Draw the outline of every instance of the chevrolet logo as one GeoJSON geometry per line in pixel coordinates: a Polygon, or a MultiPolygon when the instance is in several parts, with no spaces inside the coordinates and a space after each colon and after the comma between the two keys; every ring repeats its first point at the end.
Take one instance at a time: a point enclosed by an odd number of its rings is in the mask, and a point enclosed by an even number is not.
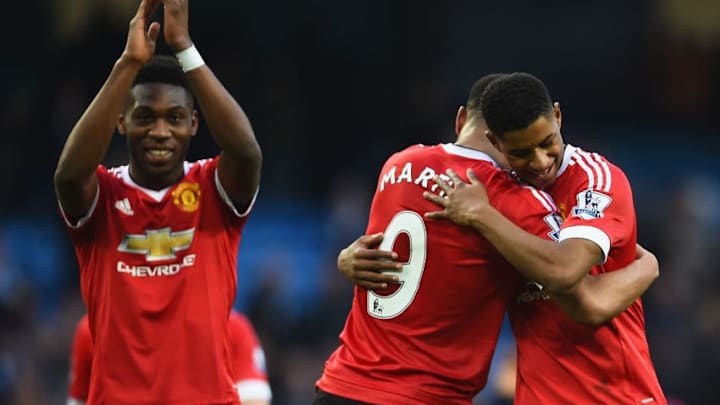
{"type": "Polygon", "coordinates": [[[126,235],[121,243],[118,247],[118,251],[146,255],[147,261],[156,261],[176,258],[176,252],[190,248],[194,235],[194,228],[176,232],[171,232],[171,227],[154,230],[146,230],[144,235],[132,234],[126,235]]]}

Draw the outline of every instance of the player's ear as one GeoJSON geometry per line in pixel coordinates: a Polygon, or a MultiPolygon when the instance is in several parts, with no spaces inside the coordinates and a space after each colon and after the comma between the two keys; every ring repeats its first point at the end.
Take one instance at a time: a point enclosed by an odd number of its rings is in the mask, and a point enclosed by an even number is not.
{"type": "Polygon", "coordinates": [[[464,106],[460,105],[458,109],[456,116],[455,125],[455,132],[457,136],[459,136],[466,122],[467,118],[467,110],[464,106]]]}
{"type": "Polygon", "coordinates": [[[126,135],[127,131],[125,119],[125,115],[126,114],[122,113],[118,115],[117,128],[118,133],[122,135],[126,135]]]}
{"type": "Polygon", "coordinates": [[[191,122],[191,136],[195,136],[197,133],[199,126],[199,114],[197,110],[193,109],[192,113],[191,122]]]}
{"type": "Polygon", "coordinates": [[[489,130],[486,130],[485,133],[488,139],[496,149],[502,152],[502,148],[501,143],[499,137],[489,130]]]}
{"type": "Polygon", "coordinates": [[[562,115],[559,102],[554,102],[553,105],[553,114],[557,122],[558,128],[561,128],[562,115]]]}

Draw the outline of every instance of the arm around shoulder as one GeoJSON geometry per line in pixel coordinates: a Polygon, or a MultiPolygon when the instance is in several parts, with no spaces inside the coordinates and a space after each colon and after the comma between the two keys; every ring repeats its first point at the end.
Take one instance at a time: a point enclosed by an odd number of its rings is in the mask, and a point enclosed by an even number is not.
{"type": "Polygon", "coordinates": [[[558,243],[551,240],[539,237],[524,230],[505,217],[492,207],[488,206],[484,209],[485,213],[472,222],[472,226],[494,245],[507,260],[521,273],[526,277],[543,285],[546,290],[551,293],[567,293],[573,290],[580,281],[602,257],[602,249],[590,240],[579,238],[569,238],[558,243]]]}
{"type": "Polygon", "coordinates": [[[563,294],[551,294],[552,297],[565,312],[578,322],[596,326],[602,325],[624,311],[637,299],[644,293],[659,275],[659,264],[654,254],[637,245],[637,258],[627,266],[621,269],[597,275],[586,275],[571,292],[563,294]]]}

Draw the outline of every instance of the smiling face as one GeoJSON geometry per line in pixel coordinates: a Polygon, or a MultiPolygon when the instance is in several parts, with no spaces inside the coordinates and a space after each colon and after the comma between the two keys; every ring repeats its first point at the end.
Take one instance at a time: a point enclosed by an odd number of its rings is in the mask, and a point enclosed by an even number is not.
{"type": "Polygon", "coordinates": [[[194,110],[192,97],[186,89],[181,86],[161,83],[136,84],[132,89],[123,114],[119,116],[118,131],[127,137],[130,175],[137,184],[150,189],[162,189],[178,181],[184,174],[183,163],[186,157],[191,137],[196,134],[198,125],[198,113],[194,110]]]}
{"type": "Polygon", "coordinates": [[[564,143],[560,132],[561,122],[561,114],[559,105],[555,104],[549,116],[541,115],[525,128],[506,132],[500,136],[491,133],[487,133],[491,141],[506,157],[511,168],[526,182],[542,190],[554,184],[563,159],[564,143]]]}

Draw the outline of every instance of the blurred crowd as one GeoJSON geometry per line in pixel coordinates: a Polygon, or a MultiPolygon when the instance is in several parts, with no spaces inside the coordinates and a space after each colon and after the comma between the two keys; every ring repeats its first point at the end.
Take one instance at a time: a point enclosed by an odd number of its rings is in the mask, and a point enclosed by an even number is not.
{"type": "MultiPolygon", "coordinates": [[[[566,142],[598,151],[625,169],[634,188],[640,242],[659,256],[661,276],[644,296],[648,337],[659,380],[675,405],[720,403],[715,381],[720,372],[720,274],[711,253],[720,250],[720,85],[720,9],[714,0],[547,2],[492,2],[409,0],[359,2],[227,1],[192,2],[191,33],[200,53],[249,114],[265,156],[260,197],[246,229],[239,253],[237,308],[249,315],[264,346],[276,405],[308,404],[326,358],[335,346],[352,298],[352,286],[335,270],[336,253],[362,233],[379,166],[390,153],[413,143],[452,142],[454,114],[475,79],[489,72],[529,71],[543,79],[564,110],[563,132],[566,142]]],[[[136,2],[121,0],[49,0],[13,4],[19,16],[3,23],[7,59],[0,67],[0,133],[0,181],[7,193],[0,203],[0,404],[60,404],[65,400],[70,342],[75,323],[84,312],[74,255],[57,213],[51,177],[65,137],[106,76],[123,47],[128,20],[136,2]]],[[[476,400],[483,405],[507,404],[512,385],[512,337],[503,337],[488,390],[476,400]]],[[[206,157],[217,151],[204,128],[191,147],[190,158],[206,157]]],[[[124,163],[125,147],[119,137],[111,148],[106,164],[124,163]]]]}

